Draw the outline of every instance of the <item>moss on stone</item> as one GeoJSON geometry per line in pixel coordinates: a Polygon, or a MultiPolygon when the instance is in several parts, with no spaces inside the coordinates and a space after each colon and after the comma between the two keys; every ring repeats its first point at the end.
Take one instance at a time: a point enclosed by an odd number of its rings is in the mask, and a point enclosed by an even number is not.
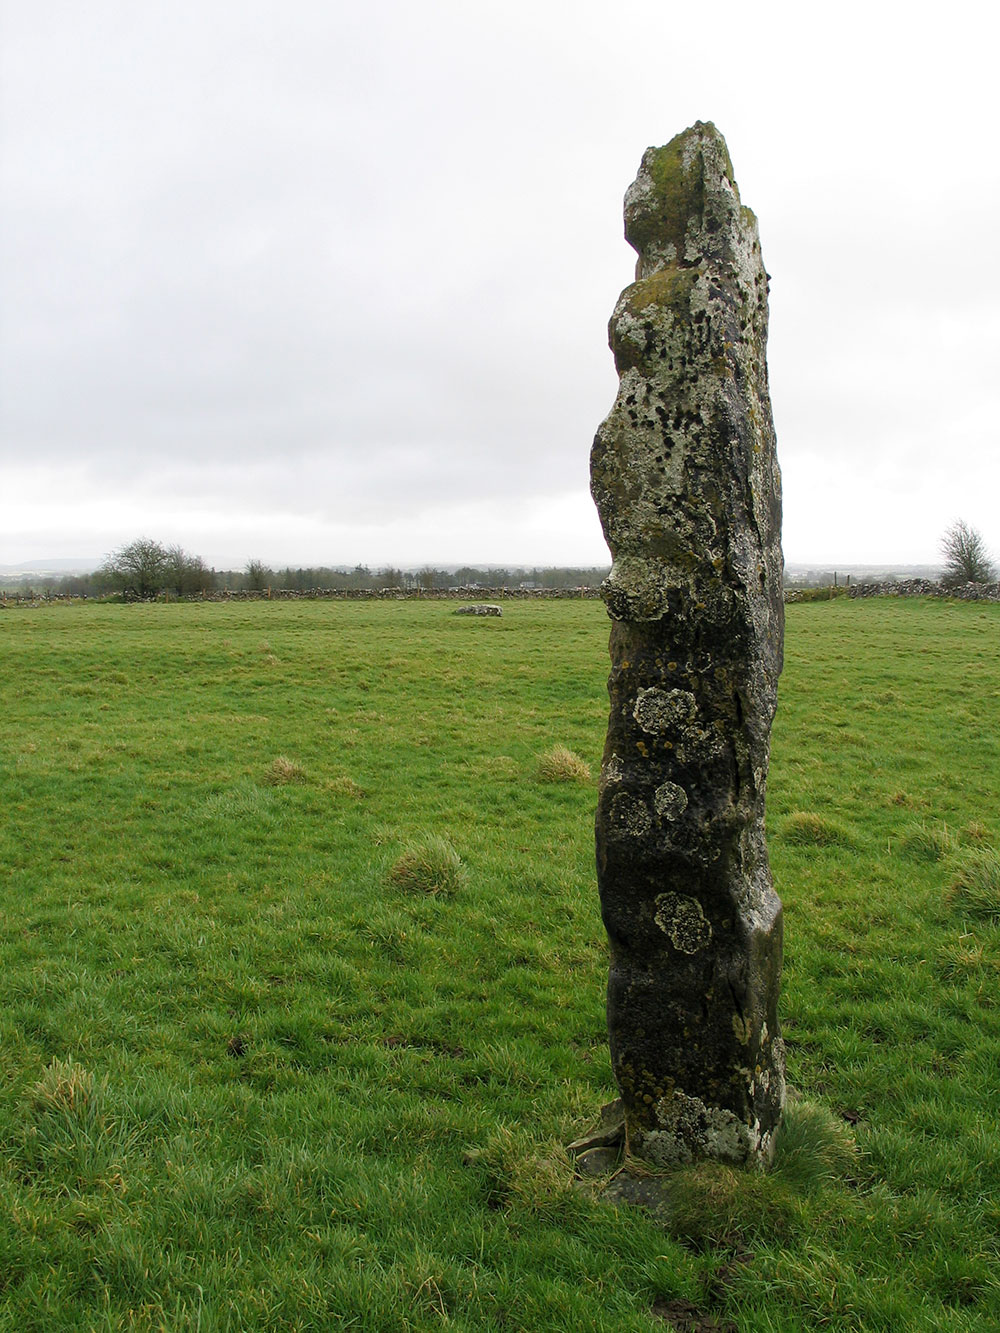
{"type": "Polygon", "coordinates": [[[687,314],[690,310],[691,296],[698,277],[698,270],[691,268],[680,268],[670,265],[636,282],[623,293],[623,299],[630,313],[637,316],[651,305],[667,308],[678,314],[687,314]]]}
{"type": "Polygon", "coordinates": [[[702,218],[705,205],[705,162],[701,148],[692,151],[692,141],[713,139],[719,148],[728,178],[733,181],[733,168],[724,139],[711,122],[698,123],[679,134],[662,147],[647,149],[642,166],[652,185],[652,191],[637,199],[626,211],[626,238],[640,254],[652,241],[661,249],[665,243],[674,243],[678,258],[684,255],[686,231],[691,218],[702,218]]]}
{"type": "Polygon", "coordinates": [[[630,244],[641,253],[654,240],[659,246],[671,241],[676,247],[678,255],[683,254],[685,234],[690,217],[700,215],[704,205],[704,165],[700,153],[686,165],[684,161],[685,140],[690,131],[686,131],[661,148],[647,150],[642,162],[653,185],[652,195],[644,198],[641,205],[630,209],[626,216],[626,236],[630,244]]]}

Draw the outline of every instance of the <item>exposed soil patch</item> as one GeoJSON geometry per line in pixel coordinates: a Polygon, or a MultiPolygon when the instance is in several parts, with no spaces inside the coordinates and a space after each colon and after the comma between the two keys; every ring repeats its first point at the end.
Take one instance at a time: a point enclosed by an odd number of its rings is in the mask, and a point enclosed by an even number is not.
{"type": "Polygon", "coordinates": [[[655,1316],[664,1320],[668,1327],[680,1333],[738,1333],[736,1325],[728,1320],[721,1322],[699,1310],[694,1304],[681,1298],[668,1301],[657,1301],[651,1310],[655,1316]]]}

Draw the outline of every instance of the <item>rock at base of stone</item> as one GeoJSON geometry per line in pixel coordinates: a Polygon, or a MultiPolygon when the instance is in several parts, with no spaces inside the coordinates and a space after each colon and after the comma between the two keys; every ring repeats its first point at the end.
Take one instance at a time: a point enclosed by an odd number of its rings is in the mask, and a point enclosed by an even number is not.
{"type": "Polygon", "coordinates": [[[624,1113],[621,1098],[601,1106],[598,1128],[568,1144],[567,1151],[576,1156],[595,1147],[617,1146],[624,1143],[625,1131],[624,1113]]]}
{"type": "Polygon", "coordinates": [[[667,1178],[633,1171],[626,1167],[617,1172],[613,1178],[600,1188],[600,1197],[615,1204],[622,1203],[642,1208],[664,1222],[669,1220],[671,1213],[670,1183],[667,1178]]]}
{"type": "Polygon", "coordinates": [[[622,1159],[621,1149],[610,1147],[593,1147],[579,1154],[576,1160],[576,1174],[582,1178],[596,1177],[609,1174],[617,1169],[622,1159]]]}

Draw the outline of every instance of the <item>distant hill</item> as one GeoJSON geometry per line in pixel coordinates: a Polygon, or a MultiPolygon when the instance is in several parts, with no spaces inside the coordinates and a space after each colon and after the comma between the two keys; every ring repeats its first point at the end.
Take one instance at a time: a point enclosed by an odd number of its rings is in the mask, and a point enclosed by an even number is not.
{"type": "Polygon", "coordinates": [[[940,565],[873,564],[809,565],[788,562],[785,566],[785,584],[815,584],[824,586],[833,582],[835,575],[838,582],[845,583],[849,577],[851,583],[897,581],[912,579],[938,579],[943,571],[940,565]]]}
{"type": "Polygon", "coordinates": [[[80,574],[91,573],[104,563],[105,556],[82,556],[24,562],[20,564],[0,564],[0,576],[18,578],[23,577],[80,574]]]}

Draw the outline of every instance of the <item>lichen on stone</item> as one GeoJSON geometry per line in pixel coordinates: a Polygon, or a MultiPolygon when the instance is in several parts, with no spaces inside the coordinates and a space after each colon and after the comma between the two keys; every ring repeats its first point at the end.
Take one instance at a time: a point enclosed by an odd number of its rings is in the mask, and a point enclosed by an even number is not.
{"type": "Polygon", "coordinates": [[[632,714],[644,732],[655,734],[661,734],[687,730],[697,717],[697,705],[694,695],[689,691],[676,688],[666,691],[658,687],[638,689],[632,714]]]}
{"type": "Polygon", "coordinates": [[[712,926],[705,917],[701,904],[696,899],[673,892],[658,894],[655,900],[655,921],[678,951],[687,954],[694,954],[707,947],[712,937],[712,926]]]}
{"type": "Polygon", "coordinates": [[[609,816],[610,826],[615,837],[637,838],[646,835],[652,827],[652,821],[648,808],[640,798],[630,792],[624,791],[618,793],[611,801],[609,816]]]}
{"type": "Polygon", "coordinates": [[[655,1164],[664,1167],[689,1164],[701,1157],[741,1166],[761,1148],[761,1129],[755,1122],[747,1124],[731,1111],[709,1105],[697,1097],[689,1096],[675,1089],[669,1097],[662,1098],[655,1106],[656,1128],[645,1132],[641,1138],[641,1153],[655,1164]]]}
{"type": "Polygon", "coordinates": [[[659,785],[654,793],[654,808],[658,816],[665,821],[672,822],[678,820],[688,807],[688,797],[683,788],[675,782],[667,781],[659,785]]]}

